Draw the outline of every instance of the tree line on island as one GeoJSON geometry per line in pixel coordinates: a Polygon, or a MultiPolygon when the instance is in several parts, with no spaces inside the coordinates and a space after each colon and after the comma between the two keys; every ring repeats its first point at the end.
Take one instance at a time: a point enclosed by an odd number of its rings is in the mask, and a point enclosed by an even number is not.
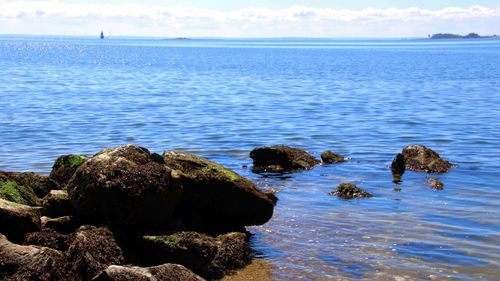
{"type": "Polygon", "coordinates": [[[431,36],[432,35],[427,36],[431,39],[470,39],[489,38],[497,38],[499,37],[495,34],[490,36],[480,36],[479,34],[475,33],[470,33],[466,35],[462,35],[449,33],[438,33],[431,36]]]}

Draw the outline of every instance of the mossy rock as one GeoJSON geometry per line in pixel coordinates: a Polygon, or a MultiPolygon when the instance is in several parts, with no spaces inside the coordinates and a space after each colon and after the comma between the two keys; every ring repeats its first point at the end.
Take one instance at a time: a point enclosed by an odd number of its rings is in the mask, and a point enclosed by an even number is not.
{"type": "Polygon", "coordinates": [[[15,181],[11,180],[0,180],[0,198],[13,202],[26,205],[33,206],[39,205],[40,201],[35,194],[32,188],[28,186],[24,186],[15,181]]]}
{"type": "Polygon", "coordinates": [[[77,155],[71,154],[69,155],[64,155],[57,158],[52,168],[49,178],[53,180],[61,187],[65,186],[71,178],[78,167],[80,167],[83,163],[89,159],[86,155],[77,155]]]}
{"type": "Polygon", "coordinates": [[[80,166],[67,184],[67,188],[71,203],[79,217],[91,223],[100,223],[110,226],[123,226],[141,228],[159,227],[168,223],[182,193],[181,179],[175,171],[165,166],[161,157],[156,157],[146,149],[135,145],[124,145],[98,154],[85,162],[80,166]]]}
{"type": "Polygon", "coordinates": [[[252,182],[229,169],[200,156],[185,152],[167,150],[162,154],[166,165],[181,172],[182,183],[184,188],[183,195],[176,211],[176,215],[184,220],[187,224],[196,229],[208,228],[230,230],[238,230],[247,225],[260,225],[265,223],[272,217],[274,205],[272,200],[263,192],[256,187],[252,182]]]}
{"type": "Polygon", "coordinates": [[[34,193],[38,198],[42,198],[52,190],[55,189],[59,189],[56,183],[47,177],[46,176],[42,176],[32,172],[4,172],[0,171],[0,181],[12,181],[17,183],[18,185],[26,187],[30,193],[34,193]]]}
{"type": "Polygon", "coordinates": [[[208,279],[219,279],[232,270],[240,268],[249,263],[251,250],[247,240],[246,234],[235,232],[217,236],[216,238],[201,233],[185,231],[166,236],[143,236],[144,245],[143,249],[152,264],[165,262],[182,264],[201,276],[208,279]]]}

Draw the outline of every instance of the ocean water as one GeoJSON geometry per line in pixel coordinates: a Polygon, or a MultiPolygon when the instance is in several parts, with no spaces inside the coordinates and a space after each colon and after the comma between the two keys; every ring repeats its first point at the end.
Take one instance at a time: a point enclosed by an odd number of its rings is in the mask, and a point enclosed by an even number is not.
{"type": "Polygon", "coordinates": [[[222,40],[166,40],[150,38],[112,38],[0,36],[0,170],[49,173],[56,156],[70,153],[93,154],[105,148],[130,143],[138,144],[159,153],[166,149],[179,149],[195,153],[225,165],[254,181],[259,188],[276,190],[279,199],[273,219],[264,226],[249,227],[256,258],[254,264],[234,277],[249,281],[253,275],[273,280],[500,280],[500,40],[314,40],[300,39],[222,40]],[[255,146],[283,144],[302,148],[317,156],[327,148],[349,157],[350,161],[342,164],[318,166],[312,170],[280,175],[261,175],[252,173],[249,152],[255,146]],[[389,166],[396,153],[409,144],[425,144],[458,166],[448,173],[433,175],[445,184],[444,190],[433,190],[426,185],[427,174],[406,171],[400,184],[393,184],[389,166]],[[352,182],[374,194],[373,198],[346,201],[327,194],[342,182],[352,182]]]}

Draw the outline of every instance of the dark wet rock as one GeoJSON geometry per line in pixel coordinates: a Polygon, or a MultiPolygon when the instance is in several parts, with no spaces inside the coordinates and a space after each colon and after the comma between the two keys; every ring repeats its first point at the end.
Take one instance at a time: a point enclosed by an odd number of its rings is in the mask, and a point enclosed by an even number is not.
{"type": "Polygon", "coordinates": [[[405,171],[405,161],[404,156],[402,153],[398,153],[393,160],[391,164],[391,170],[393,174],[398,175],[403,175],[405,171]]]}
{"type": "Polygon", "coordinates": [[[38,197],[41,198],[54,189],[58,189],[57,184],[53,181],[47,177],[39,175],[35,173],[29,172],[21,172],[23,173],[15,172],[0,172],[0,183],[10,181],[17,183],[19,186],[23,186],[27,188],[32,192],[38,197]]]}
{"type": "Polygon", "coordinates": [[[75,213],[74,209],[71,204],[68,194],[66,190],[51,190],[42,200],[42,214],[46,216],[53,217],[58,217],[62,216],[71,215],[75,213]]]}
{"type": "Polygon", "coordinates": [[[272,201],[265,193],[261,191],[250,181],[231,170],[209,160],[189,153],[174,151],[165,151],[163,155],[166,165],[182,172],[181,176],[184,189],[181,201],[176,212],[187,223],[194,226],[225,229],[239,229],[248,225],[260,225],[265,223],[272,217],[274,205],[272,201]]]}
{"type": "Polygon", "coordinates": [[[278,199],[276,195],[276,190],[267,190],[269,191],[264,191],[264,193],[271,202],[275,205],[276,205],[276,204],[278,200],[278,199]]]}
{"type": "Polygon", "coordinates": [[[145,148],[132,145],[126,145],[117,148],[107,149],[97,154],[79,167],[67,185],[70,200],[78,215],[84,220],[94,223],[103,223],[108,225],[138,227],[156,227],[167,223],[180,198],[182,191],[180,178],[176,172],[165,165],[161,156],[152,154],[145,148]]]}
{"type": "Polygon", "coordinates": [[[169,281],[201,281],[205,280],[188,269],[181,265],[175,264],[163,264],[161,265],[147,268],[134,266],[133,267],[112,265],[107,268],[91,280],[93,281],[169,281]]]}
{"type": "Polygon", "coordinates": [[[250,156],[253,160],[254,170],[258,172],[260,171],[265,172],[267,171],[272,172],[277,172],[297,170],[307,170],[312,168],[316,165],[320,163],[320,161],[305,151],[303,150],[286,146],[273,146],[269,147],[260,147],[256,148],[250,152],[250,156]]]}
{"type": "Polygon", "coordinates": [[[41,220],[42,229],[50,229],[63,233],[69,233],[73,232],[80,226],[80,222],[77,217],[73,216],[66,216],[55,218],[51,218],[43,216],[41,220]]]}
{"type": "Polygon", "coordinates": [[[57,158],[52,168],[49,178],[53,180],[57,184],[61,187],[65,187],[79,166],[81,166],[88,158],[87,156],[70,154],[71,155],[64,155],[57,158]]]}
{"type": "Polygon", "coordinates": [[[163,263],[168,262],[181,264],[192,270],[201,276],[208,279],[221,279],[225,273],[233,269],[242,267],[250,262],[250,248],[246,239],[246,234],[240,233],[229,233],[215,238],[196,232],[179,232],[168,236],[144,236],[144,249],[153,263],[163,263]]]}
{"type": "Polygon", "coordinates": [[[45,247],[33,246],[24,246],[12,243],[6,239],[6,237],[0,234],[0,280],[39,280],[48,281],[71,280],[75,280],[74,276],[66,268],[66,262],[64,254],[59,251],[45,247]]]}
{"type": "Polygon", "coordinates": [[[73,272],[82,280],[90,280],[102,270],[113,264],[118,265],[123,264],[124,260],[121,249],[116,242],[112,232],[106,228],[102,227],[87,226],[83,226],[75,233],[75,237],[68,250],[68,262],[73,272]]]}
{"type": "Polygon", "coordinates": [[[433,178],[428,178],[427,183],[428,185],[434,189],[440,190],[444,189],[444,185],[440,180],[433,178]]]}
{"type": "Polygon", "coordinates": [[[329,150],[322,152],[321,155],[320,155],[323,162],[323,163],[327,164],[331,164],[345,162],[346,160],[342,155],[335,153],[329,150]]]}
{"type": "Polygon", "coordinates": [[[454,166],[451,163],[444,159],[439,156],[440,155],[433,150],[421,145],[414,145],[403,148],[402,154],[404,155],[406,169],[415,171],[419,171],[431,173],[445,173],[454,166]]]}
{"type": "Polygon", "coordinates": [[[65,252],[68,250],[70,244],[74,239],[74,235],[70,234],[62,234],[56,231],[52,230],[46,230],[48,229],[42,231],[29,233],[26,236],[24,244],[41,246],[50,248],[65,252]]]}
{"type": "Polygon", "coordinates": [[[19,241],[23,239],[26,233],[37,231],[40,229],[40,212],[38,208],[31,207],[2,199],[0,199],[0,233],[5,234],[11,241],[19,241]]]}
{"type": "Polygon", "coordinates": [[[343,183],[339,185],[338,185],[335,191],[330,192],[329,194],[331,195],[335,195],[343,199],[364,198],[368,198],[373,196],[369,193],[359,188],[354,184],[350,183],[343,183]]]}

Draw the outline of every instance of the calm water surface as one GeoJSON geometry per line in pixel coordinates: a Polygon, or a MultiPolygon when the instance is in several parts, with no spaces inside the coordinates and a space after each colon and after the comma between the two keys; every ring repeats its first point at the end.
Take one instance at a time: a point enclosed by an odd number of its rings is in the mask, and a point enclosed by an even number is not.
{"type": "Polygon", "coordinates": [[[249,228],[254,234],[252,242],[258,258],[249,270],[250,274],[278,280],[499,280],[500,274],[500,40],[449,41],[407,40],[204,40],[112,39],[0,36],[0,170],[31,171],[48,174],[56,156],[70,153],[93,154],[104,148],[129,143],[139,144],[159,153],[166,149],[187,150],[221,163],[252,179],[260,188],[277,190],[279,199],[273,219],[263,226],[249,228]],[[252,165],[247,153],[255,146],[285,144],[305,149],[317,156],[325,149],[331,149],[351,158],[350,162],[279,176],[254,174],[243,165],[252,165]],[[448,173],[435,176],[445,183],[444,191],[431,190],[426,184],[427,174],[406,172],[400,185],[394,184],[388,167],[395,154],[408,144],[426,144],[459,166],[448,173]],[[348,201],[327,195],[339,182],[352,182],[374,194],[374,198],[348,201]]]}

